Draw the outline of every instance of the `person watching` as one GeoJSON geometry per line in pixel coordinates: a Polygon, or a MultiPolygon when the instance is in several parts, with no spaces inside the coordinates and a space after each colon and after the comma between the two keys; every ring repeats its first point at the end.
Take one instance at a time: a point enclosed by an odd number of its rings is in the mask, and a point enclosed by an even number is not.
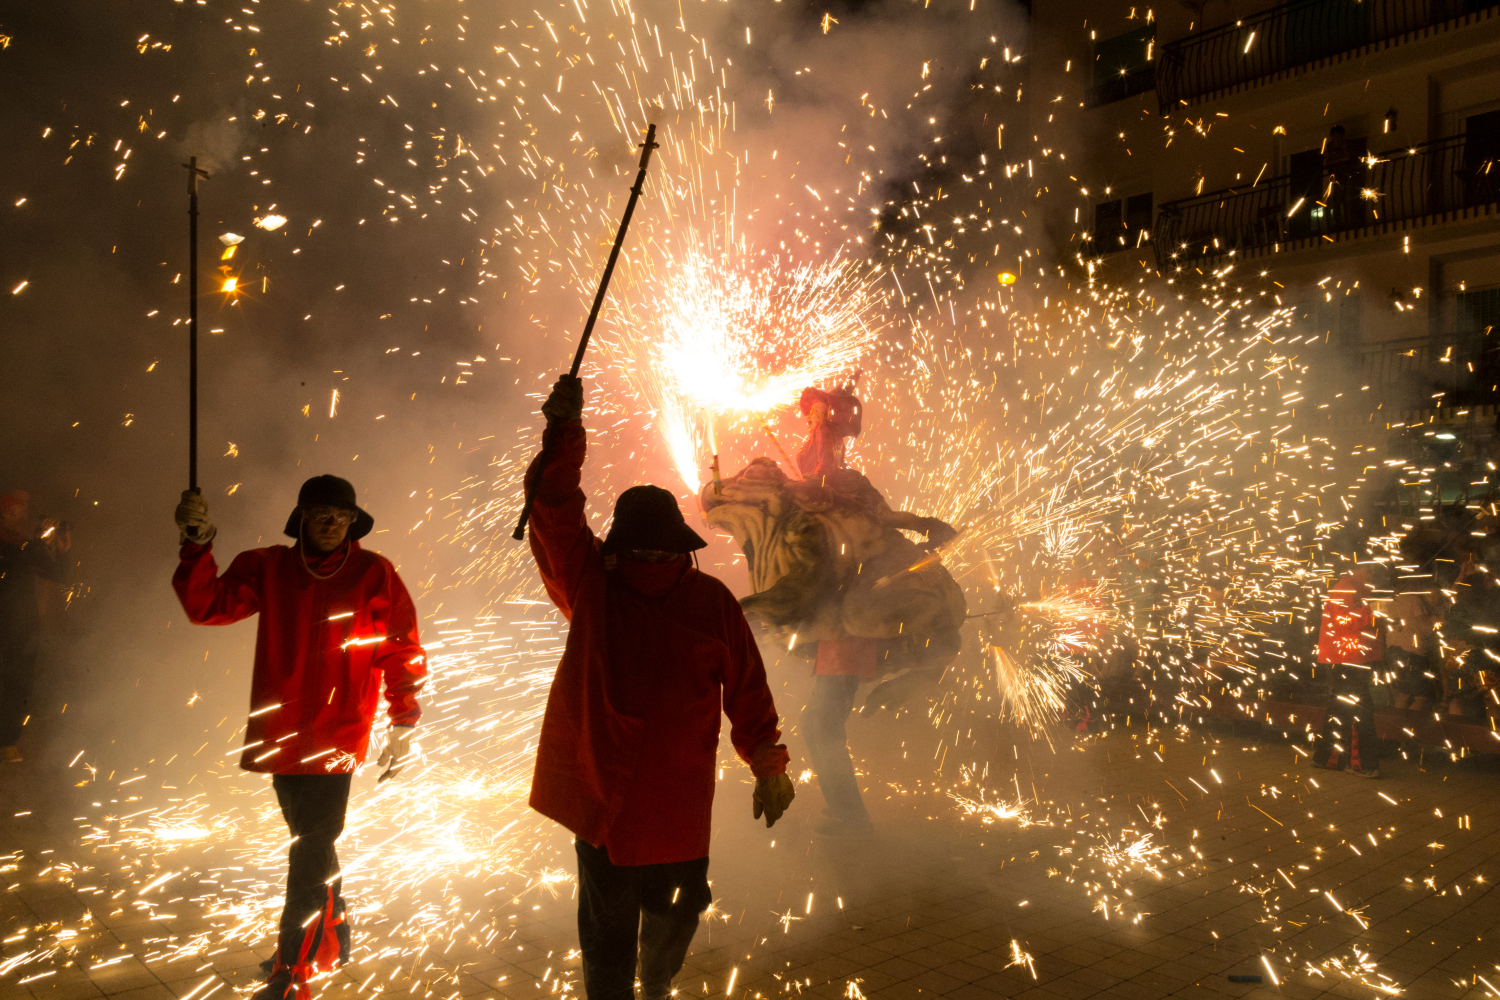
{"type": "Polygon", "coordinates": [[[47,518],[33,529],[27,492],[17,491],[0,496],[0,760],[19,765],[24,759],[18,744],[28,716],[40,658],[42,623],[38,586],[40,581],[64,582],[67,574],[66,554],[71,548],[71,534],[65,522],[47,518]]]}

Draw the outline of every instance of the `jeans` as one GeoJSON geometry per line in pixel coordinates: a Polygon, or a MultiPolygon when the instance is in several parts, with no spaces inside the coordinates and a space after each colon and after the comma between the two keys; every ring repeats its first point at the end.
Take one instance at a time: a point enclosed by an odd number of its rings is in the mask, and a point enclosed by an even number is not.
{"type": "MultiPolygon", "coordinates": [[[[314,914],[322,910],[332,894],[336,914],[344,911],[335,842],[343,831],[353,775],[345,774],[273,774],[273,788],[290,833],[296,838],[290,846],[284,910],[280,916],[278,949],[284,965],[291,966],[297,962],[305,928],[314,914]]],[[[336,925],[342,962],[349,960],[349,924],[345,922],[336,925]]],[[[308,953],[316,953],[316,941],[308,953]]]]}
{"type": "Polygon", "coordinates": [[[1370,692],[1373,670],[1354,667],[1332,667],[1332,690],[1323,727],[1315,744],[1313,761],[1335,769],[1341,766],[1341,758],[1346,758],[1348,766],[1360,770],[1374,770],[1378,763],[1374,707],[1370,692]],[[1354,705],[1339,697],[1356,699],[1354,705]]]}
{"type": "Polygon", "coordinates": [[[29,701],[35,684],[39,647],[36,637],[7,636],[0,632],[0,747],[14,746],[18,743],[29,708],[29,701]]]}
{"type": "Polygon", "coordinates": [[[870,820],[861,795],[847,743],[846,724],[852,711],[860,678],[852,675],[820,675],[815,677],[813,694],[802,715],[801,728],[819,784],[832,819],[867,825],[870,820]]]}
{"type": "Polygon", "coordinates": [[[638,966],[643,1000],[660,1000],[670,993],[672,979],[681,969],[701,915],[713,899],[707,880],[708,858],[654,865],[620,866],[611,863],[606,847],[595,847],[580,840],[575,842],[578,859],[579,895],[578,923],[585,992],[587,1000],[631,1000],[638,966]]]}

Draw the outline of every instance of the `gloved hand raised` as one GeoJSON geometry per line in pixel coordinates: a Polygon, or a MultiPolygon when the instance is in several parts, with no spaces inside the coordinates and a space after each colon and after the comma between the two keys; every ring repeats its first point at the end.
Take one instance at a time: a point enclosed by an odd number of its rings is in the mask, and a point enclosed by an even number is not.
{"type": "Polygon", "coordinates": [[[200,493],[190,489],[183,492],[175,512],[175,520],[180,532],[179,543],[191,541],[201,545],[209,543],[216,534],[216,528],[209,518],[207,505],[200,493]]]}
{"type": "Polygon", "coordinates": [[[384,747],[377,760],[377,764],[382,770],[379,780],[383,781],[394,774],[410,754],[414,726],[392,725],[389,730],[384,747]]]}
{"type": "Polygon", "coordinates": [[[583,407],[583,386],[581,380],[569,374],[563,374],[555,383],[547,400],[542,404],[541,411],[550,425],[581,419],[583,407]]]}
{"type": "Polygon", "coordinates": [[[937,548],[947,543],[958,535],[958,531],[950,525],[936,517],[923,517],[922,522],[922,530],[927,537],[927,547],[932,548],[937,548]]]}
{"type": "Polygon", "coordinates": [[[771,827],[784,813],[795,798],[794,784],[788,775],[782,773],[774,776],[758,779],[753,795],[753,818],[758,819],[764,814],[767,828],[771,827]]]}

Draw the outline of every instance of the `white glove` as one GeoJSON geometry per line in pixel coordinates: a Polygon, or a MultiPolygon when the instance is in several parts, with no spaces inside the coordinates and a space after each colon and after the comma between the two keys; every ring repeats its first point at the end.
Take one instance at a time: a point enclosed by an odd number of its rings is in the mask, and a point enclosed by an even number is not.
{"type": "Polygon", "coordinates": [[[184,490],[175,512],[175,519],[180,532],[179,543],[190,541],[200,544],[208,544],[216,534],[216,528],[209,518],[207,505],[201,494],[192,490],[184,490]]]}
{"type": "Polygon", "coordinates": [[[393,774],[403,764],[410,753],[414,727],[409,725],[393,725],[389,729],[384,747],[377,760],[377,766],[382,769],[381,780],[393,774]]]}
{"type": "Polygon", "coordinates": [[[784,773],[770,777],[759,779],[752,795],[753,817],[758,820],[764,814],[767,828],[771,827],[785,812],[795,798],[795,788],[790,777],[784,773]]]}

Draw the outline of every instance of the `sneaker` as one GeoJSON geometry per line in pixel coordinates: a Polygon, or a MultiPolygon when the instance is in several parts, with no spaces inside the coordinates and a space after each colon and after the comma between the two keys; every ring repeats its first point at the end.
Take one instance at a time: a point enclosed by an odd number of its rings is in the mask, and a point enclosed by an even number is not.
{"type": "Polygon", "coordinates": [[[1351,767],[1347,769],[1348,773],[1359,777],[1372,779],[1380,777],[1378,768],[1366,769],[1360,769],[1351,767]]]}
{"type": "Polygon", "coordinates": [[[3,748],[0,753],[6,763],[18,764],[23,762],[24,759],[17,746],[11,745],[3,748]]]}
{"type": "Polygon", "coordinates": [[[1315,758],[1310,761],[1310,766],[1314,768],[1328,770],[1342,770],[1341,765],[1321,762],[1315,758]]]}
{"type": "Polygon", "coordinates": [[[289,970],[281,968],[274,971],[265,983],[253,996],[252,1000],[287,1000],[296,994],[293,977],[289,970]]]}

